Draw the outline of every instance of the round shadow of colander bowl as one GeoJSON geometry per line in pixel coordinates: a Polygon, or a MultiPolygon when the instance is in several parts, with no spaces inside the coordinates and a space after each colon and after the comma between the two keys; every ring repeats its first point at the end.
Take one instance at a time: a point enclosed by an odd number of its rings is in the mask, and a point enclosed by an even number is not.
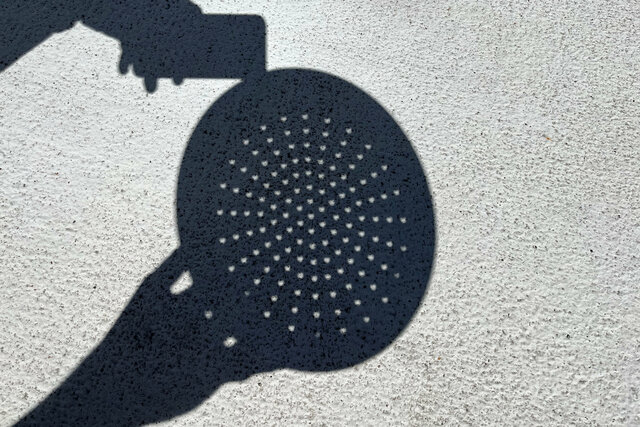
{"type": "Polygon", "coordinates": [[[18,425],[137,425],[166,420],[195,408],[226,382],[243,380],[254,374],[284,368],[311,371],[328,371],[356,365],[384,350],[409,323],[426,290],[433,258],[434,221],[427,183],[416,154],[398,125],[373,99],[349,83],[326,74],[304,70],[278,70],[238,84],[214,103],[195,129],[184,154],[177,191],[177,216],[181,245],[140,286],[103,340],[60,386],[21,420],[18,425]],[[187,270],[193,283],[185,288],[178,279],[187,270]]]}
{"type": "Polygon", "coordinates": [[[355,365],[385,349],[409,323],[425,292],[432,264],[435,237],[433,213],[426,177],[408,139],[388,113],[369,96],[351,84],[327,74],[308,70],[288,69],[268,72],[259,78],[238,85],[213,104],[195,129],[184,155],[178,184],[177,215],[183,253],[194,254],[186,262],[193,279],[193,290],[201,304],[202,320],[257,360],[256,371],[283,368],[311,371],[335,370],[355,365]],[[215,305],[225,300],[223,311],[215,305]]]}

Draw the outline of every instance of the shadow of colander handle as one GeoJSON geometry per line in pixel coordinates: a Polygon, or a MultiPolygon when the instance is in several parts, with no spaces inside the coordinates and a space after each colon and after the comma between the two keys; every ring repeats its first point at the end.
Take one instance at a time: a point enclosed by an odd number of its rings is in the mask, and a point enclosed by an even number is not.
{"type": "Polygon", "coordinates": [[[16,426],[47,425],[138,425],[159,421],[188,407],[193,407],[206,398],[224,382],[246,378],[250,374],[236,363],[247,358],[234,349],[223,344],[224,339],[213,332],[210,325],[203,329],[201,312],[194,316],[196,307],[188,289],[176,296],[168,290],[185,269],[184,255],[177,249],[152,273],[144,280],[120,316],[104,339],[78,367],[43,401],[18,422],[16,426]]]}

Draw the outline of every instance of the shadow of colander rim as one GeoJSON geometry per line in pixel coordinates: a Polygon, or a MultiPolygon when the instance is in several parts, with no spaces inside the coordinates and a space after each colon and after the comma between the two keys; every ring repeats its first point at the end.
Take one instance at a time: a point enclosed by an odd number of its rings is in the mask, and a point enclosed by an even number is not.
{"type": "MultiPolygon", "coordinates": [[[[428,213],[428,224],[425,229],[430,235],[429,249],[426,255],[428,265],[421,267],[424,285],[419,299],[415,304],[410,317],[406,319],[402,327],[394,336],[399,336],[409,323],[423,300],[432,269],[433,257],[435,245],[435,223],[427,181],[417,155],[405,135],[386,110],[385,110],[363,91],[352,84],[330,74],[308,69],[278,69],[269,72],[262,76],[240,84],[221,96],[205,115],[196,129],[185,152],[181,169],[177,193],[178,199],[176,203],[180,211],[180,195],[186,192],[180,190],[185,174],[190,168],[185,166],[189,155],[189,150],[194,145],[194,139],[209,116],[215,116],[219,118],[225,114],[219,112],[232,105],[242,108],[242,100],[254,98],[261,99],[267,98],[256,94],[253,88],[257,86],[267,88],[268,94],[275,87],[287,85],[287,81],[298,80],[305,82],[314,82],[309,87],[314,88],[322,86],[320,94],[316,92],[311,94],[310,98],[327,95],[324,93],[337,89],[343,92],[350,92],[355,93],[358,100],[372,100],[365,114],[372,114],[371,105],[375,106],[373,113],[378,117],[383,117],[387,123],[393,123],[394,128],[406,149],[403,154],[407,155],[409,163],[416,163],[421,181],[412,183],[418,186],[423,186],[424,194],[425,209],[428,213]]],[[[345,368],[361,362],[373,356],[393,342],[395,337],[385,345],[365,357],[361,356],[358,360],[345,363],[340,366],[332,366],[331,370],[345,368]]],[[[309,366],[294,365],[281,366],[288,368],[313,371],[321,371],[326,369],[309,366]]],[[[181,238],[189,234],[184,232],[185,228],[181,216],[177,215],[181,238]]],[[[192,180],[182,188],[193,185],[192,180]]],[[[181,245],[188,246],[188,242],[183,241],[181,245]]]]}

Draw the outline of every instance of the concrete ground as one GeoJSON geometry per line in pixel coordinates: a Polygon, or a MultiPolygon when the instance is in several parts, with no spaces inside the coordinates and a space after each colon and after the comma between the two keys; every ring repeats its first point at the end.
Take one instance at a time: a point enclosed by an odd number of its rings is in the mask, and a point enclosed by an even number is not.
{"type": "MultiPolygon", "coordinates": [[[[542,2],[508,1],[283,1],[198,1],[206,13],[256,13],[266,20],[268,68],[303,67],[328,71],[364,89],[391,113],[412,142],[427,175],[435,207],[437,242],[436,258],[426,297],[405,332],[381,354],[350,369],[319,374],[282,370],[223,385],[196,409],[165,423],[172,425],[459,425],[640,425],[640,257],[640,4],[634,1],[542,2]]],[[[1,425],[11,425],[55,388],[105,335],[145,276],[154,270],[179,243],[175,218],[175,190],[182,153],[193,129],[208,106],[237,81],[188,79],[180,85],[161,79],[156,93],[147,93],[138,77],[118,73],[120,49],[117,41],[77,23],[71,30],[53,35],[0,74],[0,420],[1,425]]]]}

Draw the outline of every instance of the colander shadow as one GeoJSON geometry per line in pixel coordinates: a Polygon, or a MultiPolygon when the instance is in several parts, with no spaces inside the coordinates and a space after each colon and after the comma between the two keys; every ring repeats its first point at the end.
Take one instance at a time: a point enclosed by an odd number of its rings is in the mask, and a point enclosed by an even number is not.
{"type": "Polygon", "coordinates": [[[184,153],[177,190],[176,210],[181,246],[143,282],[105,339],[51,395],[20,421],[17,425],[137,425],[169,419],[195,408],[226,382],[244,380],[253,374],[287,368],[305,371],[330,371],[350,367],[375,356],[391,344],[411,320],[425,293],[433,261],[435,238],[433,211],[426,178],[408,139],[389,114],[367,94],[346,81],[317,71],[292,69],[272,71],[237,85],[213,104],[194,131],[184,153]],[[186,270],[194,283],[178,295],[170,292],[171,284],[186,270]]]}

